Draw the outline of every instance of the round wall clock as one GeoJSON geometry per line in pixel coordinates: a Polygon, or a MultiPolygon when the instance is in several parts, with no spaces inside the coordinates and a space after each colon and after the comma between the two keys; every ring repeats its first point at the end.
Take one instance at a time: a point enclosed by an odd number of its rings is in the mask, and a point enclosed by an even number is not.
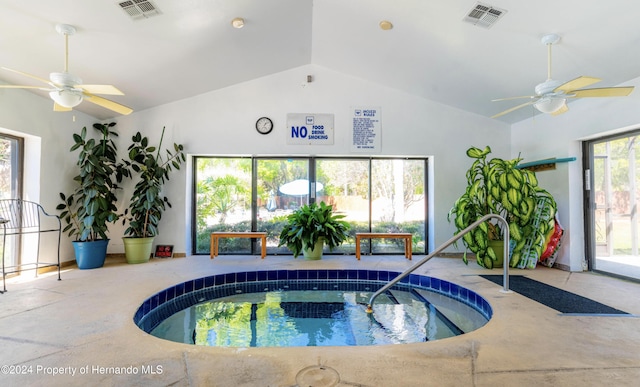
{"type": "Polygon", "coordinates": [[[267,134],[271,132],[273,128],[273,123],[271,119],[267,117],[260,117],[256,122],[256,129],[259,133],[263,134],[267,134]]]}

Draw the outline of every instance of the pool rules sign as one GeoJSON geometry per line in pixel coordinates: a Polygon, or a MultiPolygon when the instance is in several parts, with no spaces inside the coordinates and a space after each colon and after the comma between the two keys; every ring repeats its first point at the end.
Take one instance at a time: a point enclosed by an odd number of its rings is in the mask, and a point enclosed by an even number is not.
{"type": "Polygon", "coordinates": [[[288,129],[287,144],[300,145],[330,145],[334,144],[334,114],[291,113],[290,113],[287,116],[287,127],[288,129]]]}
{"type": "Polygon", "coordinates": [[[380,108],[353,108],[352,125],[353,123],[352,152],[360,152],[367,153],[380,152],[381,142],[381,125],[380,108]]]}

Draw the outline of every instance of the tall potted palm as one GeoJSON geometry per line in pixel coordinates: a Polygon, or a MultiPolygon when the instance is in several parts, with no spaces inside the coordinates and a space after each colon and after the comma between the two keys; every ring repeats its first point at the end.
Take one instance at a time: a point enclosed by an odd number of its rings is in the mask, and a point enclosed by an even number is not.
{"type": "MultiPolygon", "coordinates": [[[[457,229],[456,234],[487,214],[496,214],[502,216],[509,223],[510,241],[502,241],[502,231],[496,222],[487,221],[463,236],[462,242],[469,251],[473,252],[479,265],[488,268],[499,267],[507,257],[502,257],[503,243],[510,243],[510,266],[515,267],[530,251],[534,254],[541,255],[545,236],[554,225],[554,218],[556,211],[556,204],[551,194],[539,186],[534,172],[517,168],[521,158],[506,160],[497,158],[487,159],[492,150],[487,146],[484,150],[474,147],[469,148],[465,154],[474,160],[466,174],[467,186],[465,192],[455,202],[448,215],[448,220],[453,221],[457,229]]],[[[462,260],[467,263],[466,250],[462,260]]]]}
{"type": "Polygon", "coordinates": [[[163,128],[158,147],[149,145],[149,139],[138,131],[132,138],[132,144],[128,147],[129,157],[127,163],[138,176],[138,180],[134,188],[128,207],[125,211],[123,221],[124,225],[128,224],[123,238],[127,263],[140,263],[147,262],[150,258],[154,238],[158,233],[158,227],[163,213],[167,206],[171,207],[169,200],[162,193],[163,187],[173,169],[179,170],[181,163],[185,162],[186,158],[183,151],[184,147],[180,144],[173,144],[173,151],[165,148],[163,156],[161,149],[165,128],[163,128]]]}
{"type": "Polygon", "coordinates": [[[105,261],[108,242],[108,224],[116,222],[118,218],[116,203],[118,199],[116,193],[123,178],[131,175],[126,163],[117,161],[117,147],[111,138],[119,135],[112,129],[116,123],[103,124],[97,123],[92,126],[100,133],[100,139],[87,138],[87,128],[83,127],[79,134],[73,134],[74,144],[69,151],[80,150],[77,163],[79,171],[73,180],[77,183],[75,190],[70,194],[60,193],[61,202],[56,208],[61,211],[60,216],[67,223],[63,231],[74,239],[73,244],[77,264],[80,269],[90,269],[102,267],[105,261]]]}
{"type": "Polygon", "coordinates": [[[319,204],[313,203],[301,207],[288,216],[287,223],[281,232],[280,237],[279,247],[285,245],[290,249],[295,257],[299,256],[302,253],[305,258],[311,260],[316,260],[321,259],[324,245],[326,244],[331,250],[340,245],[348,238],[349,223],[343,220],[344,215],[334,214],[332,206],[322,202],[319,204]]]}

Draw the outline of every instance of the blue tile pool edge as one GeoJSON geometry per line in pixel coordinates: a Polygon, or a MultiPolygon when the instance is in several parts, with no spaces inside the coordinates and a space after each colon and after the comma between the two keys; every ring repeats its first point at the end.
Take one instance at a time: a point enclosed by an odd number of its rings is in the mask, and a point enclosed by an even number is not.
{"type": "MultiPolygon", "coordinates": [[[[399,275],[399,272],[370,270],[338,270],[322,269],[320,270],[276,270],[228,273],[199,278],[174,285],[155,294],[144,301],[134,315],[133,321],[141,329],[148,333],[164,320],[174,313],[202,302],[239,293],[259,292],[276,290],[293,285],[296,290],[310,290],[305,284],[315,284],[330,290],[329,286],[340,284],[346,287],[352,286],[353,288],[340,290],[355,290],[364,291],[367,286],[375,287],[366,291],[374,292],[399,275]],[[242,289],[238,289],[238,285],[242,285],[242,289]]],[[[452,298],[475,309],[488,320],[492,317],[493,311],[489,303],[477,293],[461,286],[438,278],[413,274],[402,279],[393,289],[405,290],[415,288],[429,290],[452,298]]]]}

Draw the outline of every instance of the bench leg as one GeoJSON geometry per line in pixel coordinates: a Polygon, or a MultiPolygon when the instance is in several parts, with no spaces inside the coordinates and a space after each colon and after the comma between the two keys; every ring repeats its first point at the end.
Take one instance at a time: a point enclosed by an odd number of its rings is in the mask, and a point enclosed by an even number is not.
{"type": "Polygon", "coordinates": [[[355,240],[356,246],[356,251],[355,253],[357,260],[360,260],[361,252],[360,239],[357,235],[355,240]]]}
{"type": "Polygon", "coordinates": [[[213,235],[211,236],[210,251],[210,259],[214,259],[213,258],[218,255],[218,237],[213,235]]]}
{"type": "Polygon", "coordinates": [[[407,238],[403,238],[404,242],[404,248],[405,258],[408,259],[409,259],[408,247],[407,238]]]}
{"type": "Polygon", "coordinates": [[[266,237],[264,236],[262,237],[261,238],[261,259],[264,259],[266,256],[266,237]]]}

